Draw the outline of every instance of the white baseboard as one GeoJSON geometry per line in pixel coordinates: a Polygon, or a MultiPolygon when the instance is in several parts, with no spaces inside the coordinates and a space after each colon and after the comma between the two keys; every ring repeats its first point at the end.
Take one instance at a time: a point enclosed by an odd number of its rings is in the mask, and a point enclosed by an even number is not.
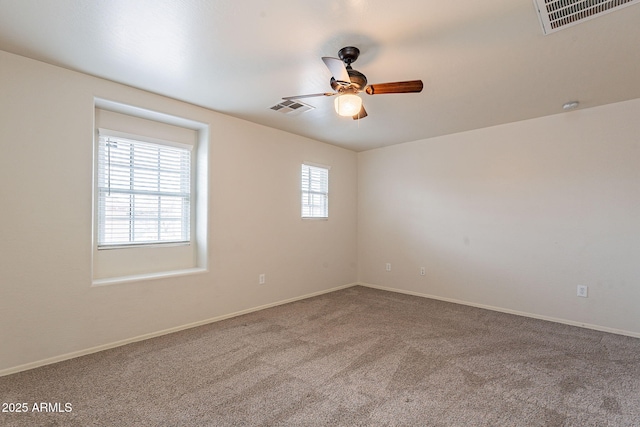
{"type": "Polygon", "coordinates": [[[208,324],[277,306],[313,297],[356,286],[360,286],[448,302],[521,316],[543,320],[632,337],[640,338],[640,333],[573,321],[503,308],[432,295],[390,287],[359,282],[340,286],[325,290],[251,308],[175,327],[126,339],[41,360],[1,370],[0,377],[71,359],[82,356],[144,340],[208,324]]]}
{"type": "Polygon", "coordinates": [[[273,307],[309,298],[359,285],[356,283],[352,283],[325,290],[251,308],[184,325],[142,335],[114,342],[45,359],[1,370],[0,371],[0,377],[36,368],[90,354],[144,340],[208,324],[273,307]]]}
{"type": "Polygon", "coordinates": [[[546,316],[498,307],[481,304],[449,298],[400,289],[359,282],[358,285],[371,288],[410,295],[459,304],[510,314],[569,325],[610,333],[638,338],[640,338],[640,333],[601,326],[564,319],[546,316]]]}

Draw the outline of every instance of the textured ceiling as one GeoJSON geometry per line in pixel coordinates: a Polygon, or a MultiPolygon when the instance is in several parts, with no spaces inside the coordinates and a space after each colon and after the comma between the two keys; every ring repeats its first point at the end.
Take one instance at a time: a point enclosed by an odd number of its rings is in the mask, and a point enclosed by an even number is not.
{"type": "Polygon", "coordinates": [[[216,111],[358,151],[563,112],[562,103],[578,99],[582,109],[640,97],[640,5],[631,6],[546,36],[543,32],[532,0],[452,0],[447,2],[428,0],[343,0],[339,1],[195,0],[0,0],[0,49],[193,103],[216,111]],[[337,55],[338,49],[350,45],[359,47],[362,53],[353,67],[366,75],[370,83],[423,79],[425,87],[421,94],[361,95],[370,116],[358,122],[335,115],[332,97],[306,99],[315,109],[293,117],[269,110],[285,96],[329,91],[330,74],[320,57],[337,55]]]}

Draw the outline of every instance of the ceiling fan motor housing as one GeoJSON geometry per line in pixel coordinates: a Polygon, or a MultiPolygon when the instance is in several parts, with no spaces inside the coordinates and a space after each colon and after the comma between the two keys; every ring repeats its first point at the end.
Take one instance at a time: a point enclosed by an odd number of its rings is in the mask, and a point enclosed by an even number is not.
{"type": "Polygon", "coordinates": [[[332,77],[330,81],[330,84],[333,89],[339,92],[344,91],[347,89],[354,89],[358,91],[362,90],[366,87],[367,83],[367,79],[365,75],[358,71],[353,69],[349,66],[347,70],[351,83],[351,84],[346,86],[342,84],[337,81],[332,77]]]}
{"type": "Polygon", "coordinates": [[[356,47],[348,46],[339,50],[338,55],[345,65],[351,82],[351,84],[346,88],[339,83],[333,78],[330,81],[331,87],[338,92],[340,87],[344,91],[347,89],[353,89],[357,91],[363,90],[367,84],[367,80],[365,75],[351,67],[351,64],[359,58],[360,50],[356,47]]]}

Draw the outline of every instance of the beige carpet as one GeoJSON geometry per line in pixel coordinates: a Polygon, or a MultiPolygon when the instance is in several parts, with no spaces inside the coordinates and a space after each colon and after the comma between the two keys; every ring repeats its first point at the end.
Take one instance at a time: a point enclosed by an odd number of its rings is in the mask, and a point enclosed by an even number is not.
{"type": "Polygon", "coordinates": [[[0,425],[15,426],[432,426],[640,426],[640,340],[432,300],[360,287],[352,288],[37,369],[0,378],[0,402],[27,402],[28,413],[0,413],[0,425]],[[51,403],[45,407],[57,412],[33,412],[33,405],[40,402],[51,403]],[[71,412],[64,412],[66,403],[71,404],[71,412]]]}

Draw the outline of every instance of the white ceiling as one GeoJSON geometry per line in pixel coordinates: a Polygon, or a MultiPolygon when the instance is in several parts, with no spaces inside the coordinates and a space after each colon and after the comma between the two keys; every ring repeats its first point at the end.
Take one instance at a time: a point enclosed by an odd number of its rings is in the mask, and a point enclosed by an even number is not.
{"type": "Polygon", "coordinates": [[[640,97],[640,5],[634,5],[546,36],[543,32],[532,0],[325,0],[106,0],[0,0],[0,49],[172,97],[244,119],[358,151],[472,129],[560,113],[564,102],[578,100],[584,108],[640,97]],[[358,47],[362,52],[354,68],[364,73],[371,84],[422,78],[425,88],[421,94],[362,95],[369,117],[359,121],[336,116],[330,96],[304,100],[316,108],[297,116],[284,115],[268,109],[284,96],[330,91],[330,74],[320,57],[335,56],[340,48],[350,45],[358,47]]]}

